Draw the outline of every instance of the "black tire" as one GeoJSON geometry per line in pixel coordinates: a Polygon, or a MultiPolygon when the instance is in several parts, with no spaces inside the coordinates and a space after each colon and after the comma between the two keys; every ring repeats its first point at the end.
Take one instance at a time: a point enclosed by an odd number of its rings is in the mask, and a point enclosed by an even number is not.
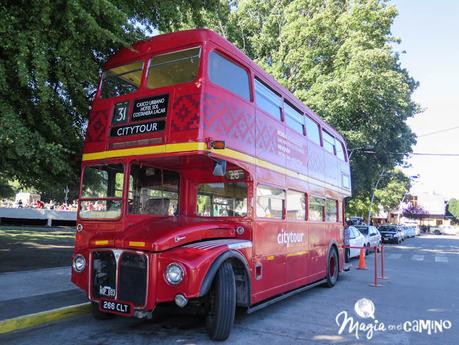
{"type": "Polygon", "coordinates": [[[365,256],[368,256],[369,254],[369,248],[370,244],[366,244],[364,245],[365,249],[365,256]]]}
{"type": "Polygon", "coordinates": [[[219,269],[216,275],[211,289],[209,293],[209,306],[206,321],[206,325],[209,336],[212,340],[224,341],[229,337],[232,327],[234,321],[236,305],[236,290],[234,272],[230,262],[225,262],[219,269]]]}
{"type": "Polygon", "coordinates": [[[336,249],[332,248],[328,256],[327,262],[327,266],[326,287],[331,288],[335,286],[337,282],[339,275],[339,264],[338,255],[336,251],[336,249]]]}
{"type": "Polygon", "coordinates": [[[92,302],[91,304],[92,308],[91,309],[93,317],[98,320],[104,320],[111,319],[116,315],[109,313],[107,313],[100,311],[99,306],[100,305],[96,302],[92,302]]]}

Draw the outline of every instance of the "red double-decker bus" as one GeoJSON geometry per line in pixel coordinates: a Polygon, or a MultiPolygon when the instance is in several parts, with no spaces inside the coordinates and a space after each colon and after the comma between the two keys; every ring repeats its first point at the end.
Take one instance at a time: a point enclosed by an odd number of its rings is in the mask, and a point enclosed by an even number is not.
{"type": "Polygon", "coordinates": [[[84,147],[75,250],[73,261],[72,281],[86,292],[96,318],[104,318],[114,314],[149,318],[159,304],[174,302],[180,307],[197,306],[207,311],[207,327],[211,339],[223,340],[229,336],[237,307],[244,308],[251,312],[289,295],[320,284],[334,286],[344,265],[343,240],[344,209],[342,200],[350,194],[350,172],[345,143],[340,135],[228,41],[212,31],[199,29],[160,35],[120,50],[106,63],[91,110],[84,147]]]}

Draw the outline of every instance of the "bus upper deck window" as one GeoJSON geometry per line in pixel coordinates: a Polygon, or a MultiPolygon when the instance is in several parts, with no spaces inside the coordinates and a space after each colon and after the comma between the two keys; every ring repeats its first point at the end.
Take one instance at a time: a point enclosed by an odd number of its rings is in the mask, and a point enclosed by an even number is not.
{"type": "Polygon", "coordinates": [[[201,48],[198,47],[170,53],[168,53],[152,57],[150,61],[150,65],[148,73],[147,87],[151,89],[182,83],[193,81],[197,77],[198,73],[201,53],[201,48]]]}
{"type": "Polygon", "coordinates": [[[139,61],[133,63],[111,68],[103,73],[103,79],[101,89],[101,98],[108,98],[115,97],[134,92],[139,88],[141,81],[143,66],[143,62],[139,61]]]}
{"type": "Polygon", "coordinates": [[[215,51],[212,51],[209,55],[208,73],[210,81],[239,96],[248,101],[250,100],[249,76],[246,70],[242,67],[226,58],[215,51]]]}
{"type": "Polygon", "coordinates": [[[261,109],[275,118],[280,120],[281,116],[282,101],[282,97],[276,93],[257,79],[255,79],[255,83],[256,101],[257,106],[261,108],[261,109]]]}

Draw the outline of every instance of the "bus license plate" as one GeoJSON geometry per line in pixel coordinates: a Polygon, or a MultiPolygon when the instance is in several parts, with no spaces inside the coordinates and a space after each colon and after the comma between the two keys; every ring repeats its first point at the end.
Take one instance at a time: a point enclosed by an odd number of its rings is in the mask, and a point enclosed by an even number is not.
{"type": "Polygon", "coordinates": [[[128,303],[118,302],[115,301],[101,300],[99,304],[99,308],[101,311],[113,313],[127,316],[131,316],[133,312],[134,309],[132,305],[128,303]]]}

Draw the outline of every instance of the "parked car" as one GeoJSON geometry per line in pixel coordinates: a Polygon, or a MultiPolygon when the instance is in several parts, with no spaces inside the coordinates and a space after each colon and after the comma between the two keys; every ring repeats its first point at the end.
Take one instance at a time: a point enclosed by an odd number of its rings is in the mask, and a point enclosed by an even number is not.
{"type": "Polygon", "coordinates": [[[400,244],[403,240],[403,236],[402,231],[400,226],[396,225],[383,225],[379,227],[379,231],[382,237],[382,241],[384,242],[395,243],[400,244]]]}
{"type": "Polygon", "coordinates": [[[365,237],[355,226],[349,226],[349,232],[350,240],[349,242],[351,247],[359,247],[359,248],[351,248],[349,252],[349,256],[350,258],[354,257],[359,256],[360,252],[360,247],[365,247],[364,246],[366,242],[365,237]]]}
{"type": "MultiPolygon", "coordinates": [[[[376,227],[372,226],[364,225],[358,225],[354,226],[365,236],[365,246],[369,248],[371,247],[372,248],[380,245],[381,241],[381,235],[376,227]]],[[[368,254],[369,250],[368,248],[365,253],[368,254]]]]}
{"type": "Polygon", "coordinates": [[[415,236],[420,236],[421,231],[419,226],[415,225],[415,236]]]}
{"type": "Polygon", "coordinates": [[[403,229],[405,233],[406,238],[411,238],[416,236],[415,227],[416,226],[410,225],[403,225],[403,229]]]}
{"type": "Polygon", "coordinates": [[[397,228],[400,230],[401,234],[402,241],[403,241],[407,238],[407,234],[405,230],[405,227],[401,225],[397,225],[397,228]]]}
{"type": "Polygon", "coordinates": [[[430,230],[430,232],[436,234],[451,235],[455,235],[458,233],[455,227],[450,225],[443,225],[441,226],[435,227],[431,227],[430,230]]]}

